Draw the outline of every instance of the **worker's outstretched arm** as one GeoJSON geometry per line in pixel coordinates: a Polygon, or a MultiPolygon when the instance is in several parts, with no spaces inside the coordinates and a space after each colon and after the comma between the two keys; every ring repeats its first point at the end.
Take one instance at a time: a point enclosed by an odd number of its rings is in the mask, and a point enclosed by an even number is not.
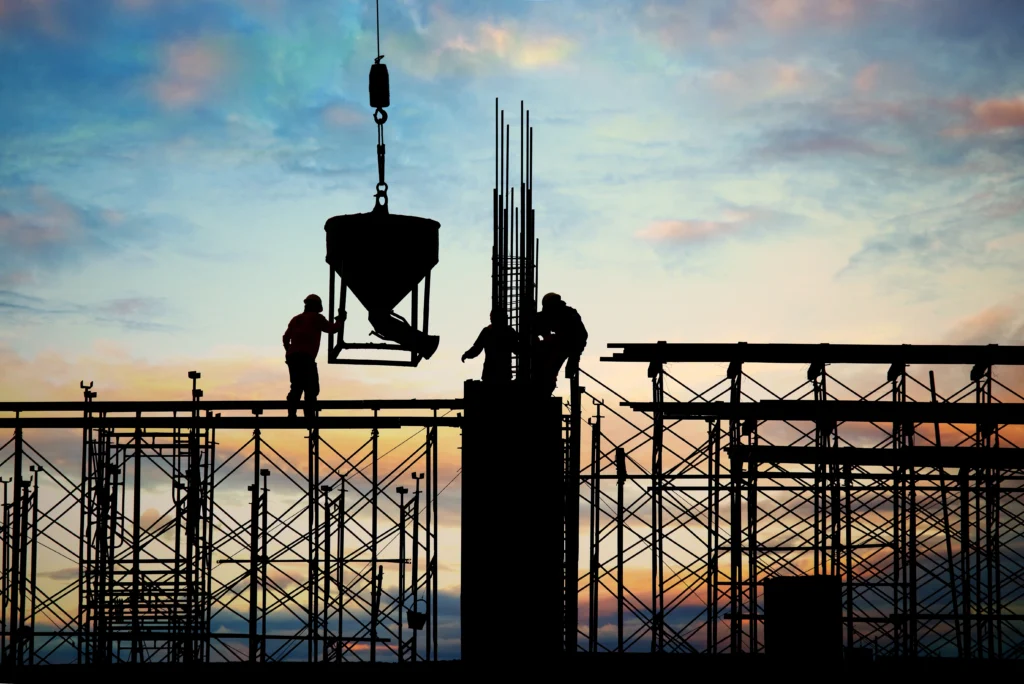
{"type": "Polygon", "coordinates": [[[484,348],[484,344],[485,332],[482,330],[473,346],[462,355],[462,359],[463,363],[467,359],[477,358],[484,348]]]}
{"type": "Polygon", "coordinates": [[[322,332],[331,333],[337,333],[341,328],[344,319],[342,318],[343,314],[340,314],[334,323],[329,322],[322,314],[319,316],[320,328],[322,332]]]}

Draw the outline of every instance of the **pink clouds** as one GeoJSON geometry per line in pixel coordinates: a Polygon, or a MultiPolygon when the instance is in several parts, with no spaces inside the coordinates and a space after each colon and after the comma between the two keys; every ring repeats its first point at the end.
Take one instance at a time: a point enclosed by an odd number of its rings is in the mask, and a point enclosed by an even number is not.
{"type": "Polygon", "coordinates": [[[751,11],[763,24],[772,29],[787,29],[808,24],[848,24],[857,19],[874,6],[890,3],[906,2],[909,0],[751,0],[748,4],[751,11]]]}
{"type": "Polygon", "coordinates": [[[961,101],[957,103],[958,107],[967,118],[966,124],[947,129],[944,134],[951,137],[959,137],[997,132],[1018,128],[1024,128],[1024,95],[1019,97],[1002,99],[996,98],[978,101],[961,101]]]}
{"type": "Polygon", "coordinates": [[[348,127],[366,124],[370,119],[366,112],[358,110],[350,106],[344,105],[331,105],[324,109],[322,115],[325,123],[331,126],[338,127],[348,127]]]}
{"type": "Polygon", "coordinates": [[[881,65],[876,62],[865,67],[859,71],[854,80],[854,85],[857,90],[864,93],[873,91],[876,87],[881,65]]]}
{"type": "MultiPolygon", "coordinates": [[[[16,246],[28,250],[37,250],[49,245],[73,242],[80,239],[84,231],[79,211],[53,194],[43,186],[32,187],[29,193],[37,211],[30,216],[14,216],[7,214],[0,214],[0,242],[12,247],[16,246]]],[[[5,193],[0,188],[0,198],[5,193]]]]}
{"type": "Polygon", "coordinates": [[[224,55],[211,44],[198,40],[183,40],[171,44],[166,47],[163,58],[163,70],[152,85],[154,94],[159,103],[169,109],[180,109],[194,105],[205,99],[220,81],[226,70],[226,61],[224,55]]]}
{"type": "Polygon", "coordinates": [[[14,22],[21,21],[53,37],[63,36],[66,31],[66,26],[59,14],[55,0],[0,0],[0,23],[14,22]]]}
{"type": "Polygon", "coordinates": [[[734,233],[750,223],[753,218],[753,213],[745,211],[727,211],[721,220],[675,220],[657,221],[637,232],[637,237],[653,242],[672,243],[678,244],[699,242],[734,233]]]}

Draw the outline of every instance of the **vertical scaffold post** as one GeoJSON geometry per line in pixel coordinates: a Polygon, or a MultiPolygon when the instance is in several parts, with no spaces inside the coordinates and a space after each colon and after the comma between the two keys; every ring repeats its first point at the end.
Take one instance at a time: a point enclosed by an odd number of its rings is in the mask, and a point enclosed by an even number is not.
{"type": "MultiPolygon", "coordinates": [[[[371,434],[372,444],[371,524],[371,581],[373,586],[370,616],[370,662],[376,662],[377,639],[377,633],[379,621],[379,606],[380,598],[378,586],[380,582],[378,572],[383,572],[378,566],[378,537],[379,485],[378,462],[379,454],[378,450],[379,434],[378,429],[374,427],[371,434]]],[[[378,412],[376,409],[372,412],[377,419],[378,412]]]]}
{"type": "Polygon", "coordinates": [[[15,427],[14,438],[14,462],[12,524],[9,536],[12,543],[11,563],[10,602],[10,620],[7,663],[11,665],[23,665],[22,642],[24,636],[23,621],[24,603],[24,572],[25,538],[22,532],[24,524],[23,454],[24,450],[22,427],[15,427]]]}
{"type": "Polygon", "coordinates": [[[566,564],[565,573],[565,650],[567,655],[574,655],[578,650],[579,556],[580,448],[582,389],[579,384],[579,375],[577,371],[570,377],[570,417],[567,470],[565,477],[566,494],[565,499],[566,532],[565,543],[566,564]]]}
{"type": "MultiPolygon", "coordinates": [[[[262,653],[258,653],[257,627],[258,621],[258,600],[259,538],[258,534],[259,522],[259,502],[260,498],[259,481],[261,446],[261,434],[259,428],[255,428],[253,432],[254,451],[253,456],[253,482],[248,488],[251,494],[250,530],[249,587],[249,643],[248,658],[249,662],[256,662],[262,659],[262,653]]],[[[262,409],[253,409],[254,415],[259,416],[262,409]]]]}
{"type": "Polygon", "coordinates": [[[591,423],[590,484],[590,524],[589,577],[588,652],[593,653],[597,651],[598,641],[597,634],[599,626],[598,604],[601,566],[599,562],[601,535],[601,494],[600,479],[601,443],[601,403],[594,399],[596,413],[591,423]]]}
{"type": "Polygon", "coordinates": [[[320,565],[319,552],[321,545],[320,541],[319,514],[321,491],[319,485],[319,436],[317,428],[310,428],[307,435],[308,443],[308,453],[307,490],[308,494],[307,511],[309,535],[307,539],[308,551],[308,586],[306,611],[307,615],[307,662],[316,662],[318,658],[319,614],[319,576],[320,565]]]}
{"type": "MultiPolygon", "coordinates": [[[[652,506],[651,537],[652,566],[651,571],[651,652],[662,652],[664,648],[664,629],[663,625],[664,611],[663,522],[662,462],[663,454],[664,420],[662,404],[664,400],[664,369],[662,361],[655,361],[648,366],[648,375],[652,383],[652,397],[654,404],[652,438],[651,502],[652,506]]],[[[659,341],[658,345],[665,345],[664,341],[659,341]]]]}
{"type": "MultiPolygon", "coordinates": [[[[743,569],[742,565],[743,547],[742,542],[743,520],[742,495],[743,483],[742,460],[738,458],[730,458],[730,479],[729,490],[730,512],[730,576],[729,580],[730,594],[730,653],[740,653],[742,646],[743,624],[742,615],[743,569]]],[[[735,360],[728,365],[727,376],[730,382],[730,404],[736,406],[741,402],[742,360],[735,360]]],[[[742,422],[732,415],[728,423],[728,439],[729,453],[733,454],[741,443],[741,430],[742,422]]]]}
{"type": "Polygon", "coordinates": [[[616,579],[617,597],[617,652],[624,653],[624,602],[625,598],[624,577],[624,488],[626,477],[626,453],[624,448],[617,447],[615,453],[616,482],[617,488],[616,497],[616,562],[617,574],[616,579]]]}

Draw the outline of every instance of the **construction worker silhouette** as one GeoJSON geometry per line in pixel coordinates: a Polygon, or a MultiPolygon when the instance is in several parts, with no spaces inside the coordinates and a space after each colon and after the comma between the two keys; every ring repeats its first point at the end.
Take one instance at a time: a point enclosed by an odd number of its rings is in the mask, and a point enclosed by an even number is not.
{"type": "Polygon", "coordinates": [[[558,373],[564,362],[566,366],[565,377],[571,379],[577,374],[580,357],[587,343],[588,333],[577,310],[568,306],[557,293],[549,293],[542,298],[542,310],[538,314],[535,321],[535,330],[539,337],[536,347],[534,377],[537,389],[543,396],[550,396],[556,388],[558,373]]]}
{"type": "MultiPolygon", "coordinates": [[[[322,332],[335,333],[341,328],[341,319],[332,324],[322,315],[323,307],[320,297],[315,294],[311,294],[304,299],[304,312],[292,318],[283,336],[283,340],[289,372],[291,387],[286,400],[296,404],[305,393],[304,415],[308,418],[316,415],[315,402],[320,390],[316,359],[319,349],[322,332]]],[[[290,418],[296,417],[296,408],[290,405],[288,414],[290,418]]]]}
{"type": "Polygon", "coordinates": [[[481,378],[483,382],[491,384],[496,383],[506,383],[511,381],[511,356],[519,344],[519,335],[508,323],[505,313],[500,310],[492,310],[490,316],[491,324],[483,328],[472,347],[462,355],[462,362],[479,356],[481,351],[485,352],[485,359],[481,378]]]}

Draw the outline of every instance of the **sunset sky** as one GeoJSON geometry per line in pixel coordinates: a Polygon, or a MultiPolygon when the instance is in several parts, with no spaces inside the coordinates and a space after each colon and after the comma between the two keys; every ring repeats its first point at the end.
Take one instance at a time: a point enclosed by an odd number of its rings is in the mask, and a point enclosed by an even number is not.
{"type": "MultiPolygon", "coordinates": [[[[495,97],[517,132],[520,99],[531,110],[541,293],[555,291],[580,311],[591,335],[582,366],[633,397],[648,399],[645,369],[597,362],[616,342],[1024,343],[1024,2],[1002,0],[380,0],[380,48],[390,72],[391,104],[386,131],[390,211],[440,221],[440,261],[432,276],[431,332],[442,336],[438,353],[415,369],[329,366],[320,355],[321,399],[459,397],[464,379],[479,376],[482,359],[458,362],[488,318],[495,97]]],[[[328,294],[323,223],[331,216],[371,210],[376,179],[375,133],[366,88],[376,42],[373,0],[0,0],[0,400],[79,400],[79,380],[95,381],[100,399],[189,399],[188,370],[201,370],[208,399],[283,399],[288,387],[280,336],[308,293],[328,294]]],[[[456,560],[442,571],[446,591],[457,582],[457,485],[442,506],[443,543],[456,560]]],[[[441,485],[458,477],[457,430],[443,436],[441,485]]],[[[50,442],[77,459],[78,432],[50,442]]],[[[301,434],[280,438],[304,460],[301,434]]],[[[228,452],[246,440],[240,433],[224,440],[228,452]]],[[[351,299],[350,321],[366,317],[351,299]]]]}
{"type": "MultiPolygon", "coordinates": [[[[442,342],[436,357],[411,371],[321,366],[323,397],[459,395],[464,378],[478,376],[480,360],[458,363],[487,317],[495,96],[516,120],[524,98],[535,123],[535,176],[542,291],[556,290],[582,313],[592,336],[583,365],[593,368],[607,343],[663,340],[888,343],[1020,340],[1024,241],[1024,68],[1024,6],[1012,0],[825,0],[438,2],[382,0],[380,37],[393,91],[387,133],[391,211],[435,218],[442,226],[431,321],[442,342]]],[[[280,398],[287,388],[279,335],[308,292],[327,293],[323,223],[329,216],[370,210],[376,173],[366,74],[375,54],[373,3],[351,0],[0,0],[0,392],[4,398],[76,398],[78,379],[96,380],[101,398],[187,396],[186,370],[200,369],[208,397],[280,398]]]]}

